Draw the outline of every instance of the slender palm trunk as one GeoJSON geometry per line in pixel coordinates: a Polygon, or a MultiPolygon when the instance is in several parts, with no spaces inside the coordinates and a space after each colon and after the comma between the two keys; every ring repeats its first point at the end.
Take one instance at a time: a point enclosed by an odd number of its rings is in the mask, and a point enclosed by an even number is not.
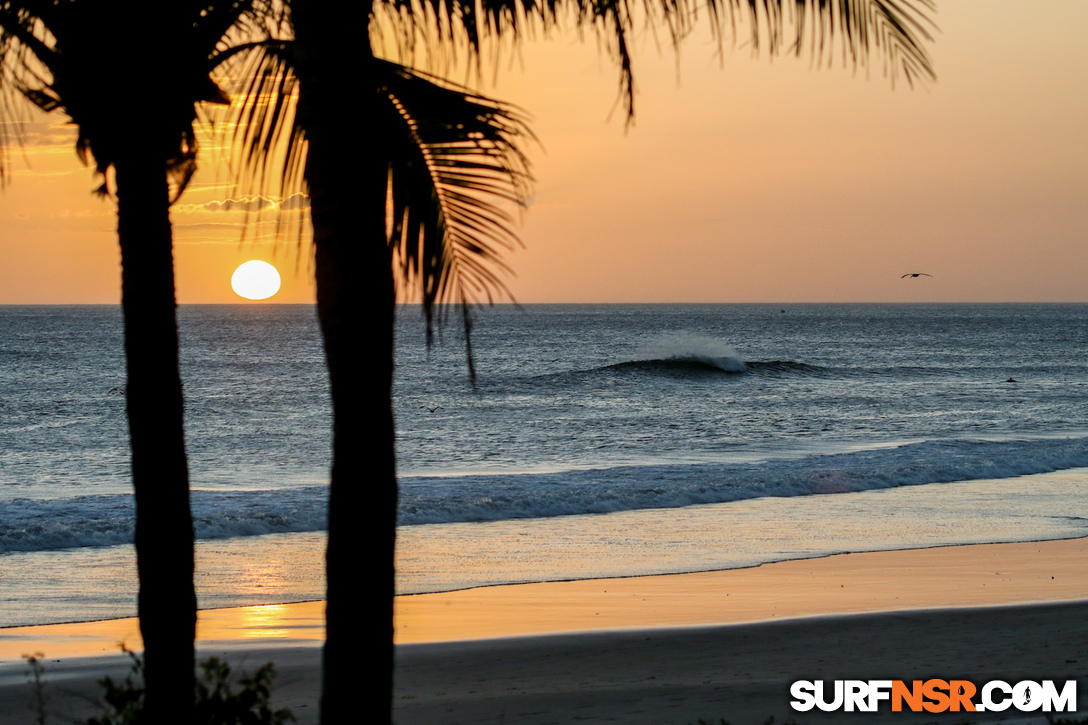
{"type": "Polygon", "coordinates": [[[344,6],[315,0],[292,4],[293,22],[300,53],[296,66],[301,85],[299,117],[308,139],[306,172],[314,233],[318,315],[324,339],[333,405],[333,450],[328,519],[326,632],[321,707],[322,724],[389,721],[392,694],[394,561],[397,490],[392,407],[393,335],[395,296],[390,254],[386,237],[386,191],[388,163],[381,149],[384,134],[377,128],[370,54],[360,47],[359,28],[367,28],[366,7],[355,7],[358,18],[344,17],[344,6]],[[364,604],[355,595],[360,585],[367,596],[364,604]],[[348,109],[344,90],[355,89],[348,109]],[[361,672],[358,657],[365,657],[367,672],[361,672]]]}
{"type": "Polygon", "coordinates": [[[318,314],[324,338],[333,404],[333,457],[329,501],[327,564],[326,642],[324,651],[321,723],[343,723],[347,714],[363,710],[366,722],[385,722],[391,707],[393,656],[392,635],[395,529],[397,492],[392,405],[394,294],[384,230],[371,229],[362,239],[349,223],[374,217],[372,212],[349,216],[350,205],[336,209],[324,207],[329,197],[315,189],[311,204],[315,231],[318,314]],[[360,656],[366,661],[365,674],[359,670],[360,656]],[[365,602],[357,596],[361,584],[365,602]]]}
{"type": "MultiPolygon", "coordinates": [[[[128,378],[126,399],[132,451],[132,472],[136,503],[135,543],[139,581],[138,611],[145,652],[146,711],[142,723],[192,723],[193,714],[196,601],[194,586],[194,535],[190,508],[188,472],[184,442],[182,389],[180,380],[169,201],[164,162],[153,154],[134,153],[116,162],[119,238],[122,260],[122,298],[128,378]]],[[[155,146],[134,144],[135,149],[155,146]]]]}

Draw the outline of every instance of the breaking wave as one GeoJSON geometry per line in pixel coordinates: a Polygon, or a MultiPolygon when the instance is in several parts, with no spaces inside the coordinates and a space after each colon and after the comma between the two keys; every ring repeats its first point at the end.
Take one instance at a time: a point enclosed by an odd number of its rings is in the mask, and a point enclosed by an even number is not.
{"type": "MultiPolygon", "coordinates": [[[[846,453],[774,459],[760,462],[628,465],[544,473],[481,474],[438,477],[410,476],[400,478],[400,525],[488,521],[675,507],[774,496],[802,496],[983,479],[1001,479],[1088,466],[1088,437],[1008,441],[956,440],[927,441],[892,447],[846,453]]],[[[6,504],[0,517],[0,553],[117,545],[132,542],[132,496],[113,494],[49,500],[16,499],[6,504]]],[[[308,486],[290,489],[239,492],[193,491],[193,510],[196,535],[201,539],[240,537],[282,532],[321,531],[325,528],[327,487],[308,486]]],[[[359,511],[360,525],[366,522],[367,512],[359,511]]]]}

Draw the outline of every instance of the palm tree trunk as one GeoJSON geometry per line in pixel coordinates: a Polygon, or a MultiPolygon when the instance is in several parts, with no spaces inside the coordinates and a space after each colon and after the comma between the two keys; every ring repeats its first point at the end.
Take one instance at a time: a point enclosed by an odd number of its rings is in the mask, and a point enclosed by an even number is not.
{"type": "Polygon", "coordinates": [[[145,650],[146,713],[141,723],[192,723],[193,716],[196,601],[194,586],[194,537],[189,498],[189,482],[184,442],[182,385],[180,381],[169,200],[164,162],[146,151],[155,145],[136,143],[132,147],[145,150],[118,160],[115,165],[118,205],[118,228],[122,266],[122,299],[128,379],[126,395],[132,454],[132,472],[136,504],[135,544],[139,579],[138,611],[145,650]]]}
{"type": "MultiPolygon", "coordinates": [[[[361,237],[345,223],[348,215],[324,206],[329,197],[313,188],[312,211],[315,234],[318,313],[324,338],[333,404],[333,456],[329,500],[327,564],[326,644],[324,649],[321,723],[344,723],[347,713],[366,712],[366,722],[388,721],[392,697],[394,561],[397,492],[392,405],[394,295],[389,254],[382,231],[361,237]],[[367,596],[364,604],[356,597],[360,583],[367,596]],[[360,658],[365,658],[365,670],[360,670],[360,658]]],[[[372,214],[359,214],[364,224],[372,214]]]]}
{"type": "Polygon", "coordinates": [[[301,85],[298,114],[308,142],[306,168],[314,235],[318,314],[324,340],[333,406],[333,448],[328,521],[326,624],[321,705],[321,723],[389,721],[392,701],[394,560],[397,493],[392,405],[393,342],[395,296],[390,253],[386,237],[386,189],[389,165],[382,151],[383,133],[375,124],[375,87],[366,36],[368,6],[354,6],[357,18],[345,17],[344,5],[316,1],[292,3],[293,23],[299,50],[296,69],[301,85]],[[367,597],[364,605],[355,594],[361,583],[367,597]],[[352,109],[347,109],[345,89],[351,89],[352,109]],[[360,670],[361,656],[368,665],[360,670]]]}

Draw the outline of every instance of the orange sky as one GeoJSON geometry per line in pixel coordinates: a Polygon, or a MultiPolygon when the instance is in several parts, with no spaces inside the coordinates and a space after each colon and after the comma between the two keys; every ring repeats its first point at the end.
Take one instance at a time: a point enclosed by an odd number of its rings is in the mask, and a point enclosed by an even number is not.
{"type": "MultiPolygon", "coordinates": [[[[520,232],[526,247],[507,257],[517,274],[508,284],[520,302],[1088,301],[1088,48],[1078,36],[1088,20],[1088,4],[1075,0],[943,0],[936,17],[940,31],[931,47],[939,80],[926,88],[890,87],[876,67],[869,78],[840,67],[813,71],[805,59],[752,57],[744,46],[727,53],[722,66],[705,29],[697,30],[683,49],[679,69],[667,47],[658,52],[652,35],[641,34],[636,48],[637,119],[627,133],[618,110],[609,121],[616,95],[616,71],[594,44],[563,36],[525,46],[515,62],[501,64],[496,82],[489,70],[484,92],[526,108],[542,146],[530,149],[538,184],[520,232]],[[900,274],[929,272],[933,277],[901,281],[900,274]]],[[[92,175],[80,166],[58,118],[31,127],[24,160],[13,152],[9,182],[0,199],[0,303],[114,303],[120,298],[114,205],[91,197],[92,175]]],[[[207,204],[229,198],[230,190],[210,158],[174,212],[178,297],[182,303],[242,301],[228,287],[233,268],[251,257],[273,262],[283,271],[284,287],[270,302],[312,302],[306,251],[263,241],[260,227],[240,246],[238,213],[208,210],[207,204]]]]}

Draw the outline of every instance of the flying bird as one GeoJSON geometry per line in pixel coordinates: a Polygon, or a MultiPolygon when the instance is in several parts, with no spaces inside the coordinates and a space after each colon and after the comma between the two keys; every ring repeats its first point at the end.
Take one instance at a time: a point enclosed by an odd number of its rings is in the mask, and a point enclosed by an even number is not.
{"type": "Polygon", "coordinates": [[[431,407],[424,405],[420,406],[421,409],[425,409],[432,413],[436,412],[437,410],[444,409],[440,406],[435,407],[431,407]]]}
{"type": "Polygon", "coordinates": [[[909,273],[902,275],[901,279],[909,277],[916,278],[922,276],[932,277],[932,275],[925,273],[909,273]]]}

